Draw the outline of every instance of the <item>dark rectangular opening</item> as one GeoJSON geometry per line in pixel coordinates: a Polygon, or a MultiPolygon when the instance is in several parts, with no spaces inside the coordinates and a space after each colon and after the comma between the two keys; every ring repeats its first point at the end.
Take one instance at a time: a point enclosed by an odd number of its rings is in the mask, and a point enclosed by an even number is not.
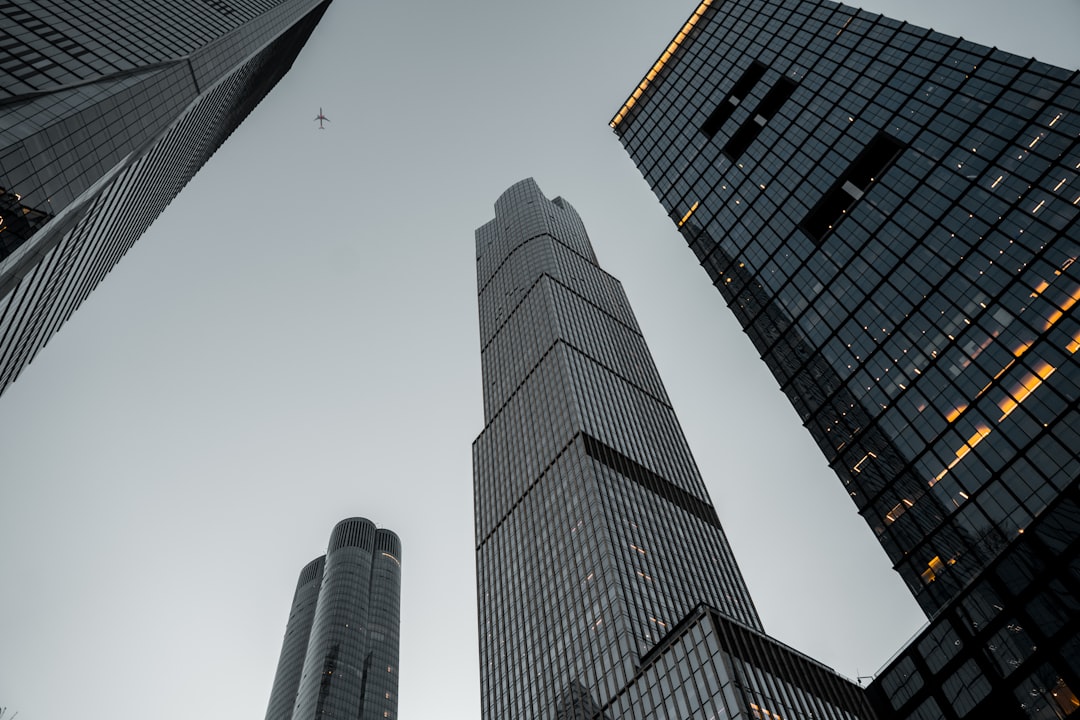
{"type": "Polygon", "coordinates": [[[766,124],[780,109],[793,93],[797,85],[795,81],[782,76],[768,92],[748,119],[742,124],[725,145],[722,151],[732,162],[744,153],[766,124]]]}
{"type": "Polygon", "coordinates": [[[717,528],[722,528],[713,505],[707,503],[678,487],[666,479],[598,440],[582,432],[583,443],[587,454],[594,459],[708,524],[717,528]]]}
{"type": "Polygon", "coordinates": [[[884,132],[879,132],[867,145],[853,162],[847,174],[847,179],[856,187],[863,191],[890,166],[903,149],[903,145],[900,141],[884,132]]]}
{"type": "Polygon", "coordinates": [[[879,132],[866,146],[839,177],[800,223],[799,227],[820,244],[869,188],[895,161],[905,147],[901,141],[884,132],[879,132]]]}
{"type": "Polygon", "coordinates": [[[707,137],[712,138],[730,117],[736,108],[760,80],[767,69],[765,65],[755,60],[742,74],[723,101],[717,106],[704,122],[700,129],[707,137]]]}
{"type": "Polygon", "coordinates": [[[734,161],[745,152],[756,137],[760,131],[762,126],[750,119],[743,123],[724,146],[722,151],[730,160],[734,161]]]}

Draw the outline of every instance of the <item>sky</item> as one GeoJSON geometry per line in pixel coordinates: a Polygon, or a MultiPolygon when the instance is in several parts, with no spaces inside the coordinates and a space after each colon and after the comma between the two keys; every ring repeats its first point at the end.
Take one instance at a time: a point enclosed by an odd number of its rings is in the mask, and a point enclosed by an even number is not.
{"type": "MultiPolygon", "coordinates": [[[[694,9],[692,2],[625,0],[334,2],[292,69],[0,399],[0,701],[22,720],[164,720],[263,717],[297,577],[304,564],[323,553],[334,523],[359,514],[397,532],[403,543],[400,718],[479,718],[471,443],[483,427],[473,231],[493,216],[493,202],[508,185],[532,175],[549,197],[566,196],[583,218],[602,266],[623,282],[768,632],[851,678],[872,675],[920,628],[923,617],[782,393],[606,124],[694,9]],[[321,106],[330,120],[322,132],[312,120],[321,106]]],[[[1072,68],[1080,66],[1080,1],[866,0],[866,9],[1072,68]]]]}

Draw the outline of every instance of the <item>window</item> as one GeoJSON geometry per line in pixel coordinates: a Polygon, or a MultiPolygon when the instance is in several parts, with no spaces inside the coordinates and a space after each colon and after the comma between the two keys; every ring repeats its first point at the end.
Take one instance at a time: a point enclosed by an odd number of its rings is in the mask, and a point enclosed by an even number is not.
{"type": "Polygon", "coordinates": [[[750,92],[763,76],[766,69],[765,65],[755,60],[751,64],[737,81],[727,96],[713,111],[704,122],[699,130],[709,138],[712,138],[729,118],[735,109],[750,92]]]}
{"type": "Polygon", "coordinates": [[[797,82],[787,77],[781,77],[765,96],[749,119],[744,122],[725,145],[723,149],[724,154],[734,162],[749,146],[767,123],[780,109],[797,87],[797,82]]]}
{"type": "Polygon", "coordinates": [[[904,143],[884,132],[879,132],[868,144],[804,218],[798,226],[820,243],[858,200],[869,190],[871,184],[883,174],[894,162],[904,148],[904,143]]]}

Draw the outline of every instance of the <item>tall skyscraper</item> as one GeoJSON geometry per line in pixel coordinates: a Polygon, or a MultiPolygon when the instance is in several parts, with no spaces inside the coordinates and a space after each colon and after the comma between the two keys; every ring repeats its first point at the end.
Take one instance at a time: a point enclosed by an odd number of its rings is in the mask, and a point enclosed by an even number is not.
{"type": "Polygon", "coordinates": [[[1061,717],[1080,707],[1080,496],[1079,323],[1075,307],[1080,296],[1080,80],[1077,73],[824,0],[704,0],[610,123],[764,359],[931,623],[881,674],[873,688],[881,707],[902,717],[1061,717]]]}
{"type": "Polygon", "coordinates": [[[115,0],[38,1],[0,4],[0,394],[66,319],[289,68],[329,4],[329,0],[207,0],[196,5],[179,0],[132,3],[115,0]]]}
{"type": "Polygon", "coordinates": [[[531,178],[513,185],[495,203],[495,218],[476,231],[476,243],[485,425],[473,448],[482,697],[484,718],[642,718],[799,717],[869,717],[862,691],[827,668],[764,635],[759,618],[620,283],[600,269],[579,216],[563,198],[548,201],[531,178]]]}
{"type": "Polygon", "coordinates": [[[312,561],[301,571],[294,596],[265,720],[313,720],[324,717],[355,718],[359,720],[397,718],[401,541],[391,530],[379,529],[365,518],[349,518],[337,524],[332,533],[327,554],[312,561]]]}

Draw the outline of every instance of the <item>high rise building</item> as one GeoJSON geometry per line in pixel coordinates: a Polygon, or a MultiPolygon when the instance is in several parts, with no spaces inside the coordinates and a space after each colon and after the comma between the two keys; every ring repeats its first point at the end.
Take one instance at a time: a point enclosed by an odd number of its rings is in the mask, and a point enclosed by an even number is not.
{"type": "Polygon", "coordinates": [[[315,720],[322,717],[343,717],[370,720],[397,717],[401,546],[397,535],[362,518],[349,518],[337,524],[332,533],[327,554],[312,561],[301,571],[294,596],[265,720],[315,720]]]}
{"type": "Polygon", "coordinates": [[[132,3],[115,0],[38,1],[0,4],[0,394],[208,159],[289,68],[329,4],[329,0],[207,0],[196,5],[179,0],[132,3]]]}
{"type": "Polygon", "coordinates": [[[549,202],[531,178],[511,186],[495,203],[495,218],[475,231],[485,424],[473,447],[482,700],[484,718],[571,718],[870,717],[862,690],[825,667],[766,636],[714,509],[620,283],[599,267],[580,217],[562,197],[549,202]]]}
{"type": "Polygon", "coordinates": [[[1076,711],[1080,689],[1080,409],[1080,321],[1075,314],[1080,288],[1080,79],[1070,71],[825,0],[704,0],[611,121],[611,126],[766,362],[931,623],[879,676],[872,689],[882,709],[901,718],[1062,717],[1076,711]]]}

